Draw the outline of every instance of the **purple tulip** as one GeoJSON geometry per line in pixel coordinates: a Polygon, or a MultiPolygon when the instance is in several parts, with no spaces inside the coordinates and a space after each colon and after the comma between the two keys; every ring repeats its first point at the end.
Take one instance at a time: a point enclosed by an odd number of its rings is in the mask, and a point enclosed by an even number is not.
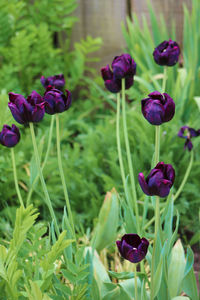
{"type": "Polygon", "coordinates": [[[45,111],[44,110],[44,103],[43,99],[36,91],[32,91],[31,95],[29,95],[26,100],[22,95],[13,93],[9,93],[9,97],[10,103],[9,101],[8,105],[14,118],[18,123],[22,124],[26,124],[30,122],[39,122],[43,119],[45,111]]]}
{"type": "Polygon", "coordinates": [[[196,130],[187,126],[182,126],[184,127],[181,127],[178,133],[178,136],[182,138],[186,139],[185,146],[184,144],[184,149],[189,149],[187,150],[191,151],[193,147],[192,141],[191,143],[191,138],[196,137],[200,135],[200,129],[198,130],[196,130]],[[184,132],[186,132],[186,135],[184,135],[184,132]]]}
{"type": "Polygon", "coordinates": [[[156,91],[149,94],[149,98],[143,99],[141,102],[142,112],[147,121],[153,125],[161,125],[162,123],[170,121],[173,117],[175,113],[175,104],[173,100],[169,95],[165,93],[161,94],[160,92],[156,91]]]}
{"type": "Polygon", "coordinates": [[[43,75],[40,79],[40,80],[42,84],[45,87],[43,88],[47,88],[50,85],[57,89],[62,90],[65,84],[65,82],[64,75],[62,74],[58,74],[60,75],[56,75],[45,78],[43,75]]]}
{"type": "Polygon", "coordinates": [[[13,124],[12,123],[12,127],[8,126],[9,125],[4,125],[2,131],[0,133],[0,144],[3,144],[1,145],[11,148],[9,147],[14,147],[19,142],[20,138],[20,133],[18,127],[17,127],[13,124]]]}
{"type": "Polygon", "coordinates": [[[166,197],[169,193],[172,186],[174,182],[175,176],[175,172],[173,168],[170,164],[164,164],[164,162],[159,162],[151,171],[147,178],[145,180],[143,173],[139,173],[138,177],[139,183],[142,189],[145,194],[151,196],[156,195],[162,197],[166,197]]]}
{"type": "Polygon", "coordinates": [[[117,93],[121,91],[122,86],[121,81],[124,77],[125,81],[125,89],[129,89],[133,84],[133,76],[135,75],[136,71],[136,64],[129,54],[123,54],[120,56],[116,56],[113,61],[111,67],[112,65],[112,71],[108,65],[100,70],[106,87],[109,91],[113,93],[117,93]]]}
{"type": "Polygon", "coordinates": [[[144,259],[147,253],[148,248],[149,244],[148,240],[144,238],[140,239],[140,237],[136,234],[125,234],[121,239],[121,240],[116,241],[117,246],[119,251],[121,255],[124,259],[128,260],[133,263],[137,263],[144,259]]]}
{"type": "Polygon", "coordinates": [[[58,113],[64,112],[64,111],[68,110],[71,105],[71,94],[67,89],[66,92],[67,93],[66,95],[61,91],[50,86],[49,86],[46,91],[44,95],[45,107],[46,114],[47,113],[51,115],[58,113]]]}
{"type": "Polygon", "coordinates": [[[157,64],[167,66],[174,66],[178,61],[179,56],[180,52],[180,49],[178,44],[170,39],[169,41],[164,41],[156,47],[153,53],[154,59],[157,64]]]}

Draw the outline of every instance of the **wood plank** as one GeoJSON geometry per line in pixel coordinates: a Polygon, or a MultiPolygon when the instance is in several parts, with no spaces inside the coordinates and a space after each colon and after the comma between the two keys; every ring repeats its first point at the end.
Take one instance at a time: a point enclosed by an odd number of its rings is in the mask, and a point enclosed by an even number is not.
{"type": "Polygon", "coordinates": [[[125,21],[127,13],[127,6],[126,1],[116,0],[78,0],[79,4],[75,14],[79,19],[79,21],[74,27],[72,34],[72,44],[89,35],[93,37],[101,37],[103,41],[103,44],[100,51],[95,55],[100,57],[101,61],[95,65],[102,66],[108,63],[111,63],[114,56],[122,54],[122,49],[125,45],[121,29],[121,22],[125,21]]]}
{"type": "MultiPolygon", "coordinates": [[[[183,4],[184,2],[191,11],[192,5],[192,0],[164,0],[166,1],[160,0],[151,0],[151,2],[155,11],[157,15],[162,14],[164,15],[168,27],[170,31],[171,27],[171,20],[175,20],[176,24],[176,30],[177,42],[181,44],[182,44],[183,19],[183,4]]],[[[150,18],[149,18],[147,2],[146,0],[130,0],[131,2],[131,10],[136,13],[139,17],[141,23],[141,17],[143,13],[147,19],[147,20],[150,25],[150,18]]]]}

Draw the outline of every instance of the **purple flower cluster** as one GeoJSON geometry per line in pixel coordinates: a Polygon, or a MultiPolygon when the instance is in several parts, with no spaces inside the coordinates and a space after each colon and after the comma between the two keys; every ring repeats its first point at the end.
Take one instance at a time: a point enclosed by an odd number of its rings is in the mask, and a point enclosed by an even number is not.
{"type": "Polygon", "coordinates": [[[67,89],[66,91],[66,95],[61,91],[50,86],[48,86],[45,93],[43,98],[44,100],[45,106],[45,110],[48,114],[52,115],[56,113],[60,113],[65,111],[68,110],[71,105],[71,94],[67,89]]]}
{"type": "Polygon", "coordinates": [[[125,79],[125,89],[129,89],[133,84],[133,76],[135,75],[136,71],[136,64],[129,54],[123,54],[120,56],[116,56],[111,64],[112,70],[110,68],[108,64],[106,67],[101,68],[101,73],[106,87],[109,91],[113,93],[117,93],[121,91],[122,85],[122,79],[125,79]]]}

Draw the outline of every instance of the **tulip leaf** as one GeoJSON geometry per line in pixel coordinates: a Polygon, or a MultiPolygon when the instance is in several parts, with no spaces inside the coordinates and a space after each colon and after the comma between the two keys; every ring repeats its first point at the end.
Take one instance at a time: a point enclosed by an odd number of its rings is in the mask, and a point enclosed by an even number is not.
{"type": "Polygon", "coordinates": [[[175,297],[171,300],[191,300],[187,297],[183,296],[178,296],[176,297],[175,297]]]}
{"type": "MultiPolygon", "coordinates": [[[[134,272],[122,272],[118,273],[113,271],[108,271],[109,275],[114,278],[121,280],[125,279],[129,279],[134,278],[135,275],[134,272]]],[[[137,277],[138,277],[142,279],[146,278],[146,274],[145,273],[137,272],[137,277]]]]}
{"type": "Polygon", "coordinates": [[[181,284],[184,277],[184,272],[186,264],[185,256],[183,247],[181,242],[180,239],[176,242],[176,243],[172,249],[169,267],[168,276],[168,285],[169,291],[171,298],[175,297],[176,296],[180,293],[181,284]]]}
{"type": "Polygon", "coordinates": [[[194,255],[192,250],[188,245],[187,251],[186,264],[184,272],[184,277],[187,276],[188,272],[189,273],[193,266],[194,260],[194,255]]]}
{"type": "Polygon", "coordinates": [[[99,251],[101,250],[112,243],[115,239],[117,234],[118,223],[119,219],[119,205],[118,196],[114,188],[112,191],[107,193],[99,214],[98,223],[96,227],[94,236],[92,240],[93,247],[99,251]]]}
{"type": "Polygon", "coordinates": [[[194,97],[194,99],[197,105],[199,110],[200,110],[200,97],[196,97],[198,96],[194,97]]]}
{"type": "Polygon", "coordinates": [[[199,300],[197,284],[195,275],[193,269],[191,269],[184,279],[182,284],[183,290],[192,300],[199,300]]]}

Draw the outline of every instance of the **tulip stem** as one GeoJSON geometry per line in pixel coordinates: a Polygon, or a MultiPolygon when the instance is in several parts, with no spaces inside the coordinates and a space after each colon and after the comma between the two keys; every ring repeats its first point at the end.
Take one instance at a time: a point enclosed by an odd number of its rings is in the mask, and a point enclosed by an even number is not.
{"type": "MultiPolygon", "coordinates": [[[[44,160],[41,167],[42,170],[42,172],[46,164],[48,158],[51,145],[52,139],[53,130],[55,118],[55,115],[53,115],[51,119],[50,127],[49,131],[49,135],[47,148],[44,160]]],[[[28,194],[27,199],[27,207],[30,203],[31,198],[33,191],[33,190],[39,178],[39,173],[38,173],[33,182],[28,194]]]]}
{"type": "Polygon", "coordinates": [[[167,74],[167,66],[165,66],[164,69],[163,77],[162,88],[162,93],[164,93],[166,88],[167,74]]]}
{"type": "Polygon", "coordinates": [[[65,198],[68,214],[73,236],[74,240],[76,238],[74,226],[73,217],[70,204],[67,187],[66,183],[63,169],[62,164],[61,152],[60,145],[60,137],[59,120],[59,114],[56,114],[56,126],[57,144],[57,154],[59,170],[62,183],[65,198]]]}
{"type": "Polygon", "coordinates": [[[43,175],[42,170],[40,166],[40,160],[37,145],[36,140],[33,123],[31,122],[28,124],[30,125],[30,129],[31,133],[33,146],[35,155],[36,162],[40,178],[42,186],[45,196],[46,203],[49,209],[51,217],[54,222],[55,228],[58,237],[60,233],[56,218],[51,202],[48,192],[43,175]]]}
{"type": "Polygon", "coordinates": [[[139,217],[138,208],[136,191],[134,175],[133,170],[132,160],[131,158],[130,147],[129,143],[127,125],[126,116],[126,112],[125,93],[125,79],[122,79],[122,110],[123,124],[125,143],[126,148],[128,163],[129,171],[130,175],[131,185],[133,197],[134,207],[135,211],[137,228],[138,234],[140,234],[140,228],[139,217]]]}
{"type": "Polygon", "coordinates": [[[137,265],[135,262],[134,267],[134,280],[135,286],[134,284],[135,296],[135,300],[138,300],[137,283],[137,265]]]}
{"type": "Polygon", "coordinates": [[[120,135],[120,93],[117,93],[117,107],[116,124],[116,136],[117,142],[118,156],[120,168],[121,174],[124,189],[125,191],[125,183],[126,183],[124,167],[123,161],[121,148],[120,135]]]}
{"type": "Polygon", "coordinates": [[[155,215],[155,232],[154,237],[153,250],[151,264],[151,289],[150,300],[153,300],[154,298],[154,286],[156,283],[154,285],[154,277],[155,259],[155,254],[157,240],[158,234],[160,223],[160,217],[159,200],[159,196],[156,196],[156,200],[155,215]]]}
{"type": "Polygon", "coordinates": [[[24,206],[21,194],[19,188],[17,176],[16,165],[15,159],[14,148],[11,148],[11,153],[12,161],[13,169],[14,179],[16,191],[19,199],[20,204],[24,209],[24,206]]]}
{"type": "Polygon", "coordinates": [[[191,170],[193,164],[194,156],[193,149],[191,152],[190,161],[184,177],[182,182],[176,193],[174,197],[174,201],[176,200],[182,191],[185,184],[187,180],[191,170]]]}
{"type": "Polygon", "coordinates": [[[158,125],[154,126],[156,127],[155,138],[155,165],[159,162],[159,158],[160,154],[159,156],[160,150],[160,126],[156,126],[158,125]]]}

